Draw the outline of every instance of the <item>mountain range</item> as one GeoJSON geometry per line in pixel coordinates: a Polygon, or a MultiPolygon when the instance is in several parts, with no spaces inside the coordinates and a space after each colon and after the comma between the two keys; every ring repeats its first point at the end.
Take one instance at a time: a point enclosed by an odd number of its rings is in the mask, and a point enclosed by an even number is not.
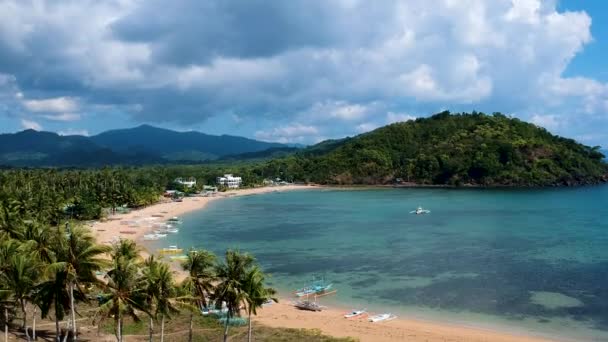
{"type": "Polygon", "coordinates": [[[50,132],[40,132],[30,129],[15,133],[0,134],[0,165],[13,166],[75,166],[134,165],[180,162],[187,163],[207,161],[223,158],[230,159],[230,156],[253,153],[259,153],[269,149],[293,149],[287,145],[260,141],[231,135],[211,135],[195,131],[179,132],[147,125],[142,125],[135,128],[112,130],[88,137],[76,135],[63,136],[50,132]]]}

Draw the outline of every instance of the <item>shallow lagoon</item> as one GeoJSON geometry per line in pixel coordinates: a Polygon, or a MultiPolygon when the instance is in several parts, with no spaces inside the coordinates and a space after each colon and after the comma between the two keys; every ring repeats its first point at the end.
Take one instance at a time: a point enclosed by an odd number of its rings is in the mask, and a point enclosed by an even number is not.
{"type": "Polygon", "coordinates": [[[486,327],[494,327],[573,340],[583,339],[608,341],[608,185],[584,188],[495,190],[412,189],[324,190],[298,191],[232,198],[212,202],[207,209],[187,214],[179,234],[161,243],[208,248],[219,254],[229,247],[253,252],[267,272],[273,273],[272,284],[285,292],[303,286],[315,275],[331,280],[339,292],[335,297],[323,299],[324,304],[361,307],[394,312],[413,317],[486,327]],[[413,215],[408,213],[420,205],[431,210],[430,215],[413,215]]]}

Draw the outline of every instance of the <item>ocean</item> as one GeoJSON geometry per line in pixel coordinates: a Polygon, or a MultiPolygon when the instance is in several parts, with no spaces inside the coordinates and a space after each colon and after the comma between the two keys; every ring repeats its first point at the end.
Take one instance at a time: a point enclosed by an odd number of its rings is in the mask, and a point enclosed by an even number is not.
{"type": "Polygon", "coordinates": [[[608,186],[538,189],[431,189],[425,188],[336,190],[330,189],[283,192],[230,198],[211,202],[206,209],[184,215],[180,233],[158,243],[209,249],[221,257],[227,247],[252,253],[271,277],[270,282],[284,294],[306,285],[315,277],[331,282],[338,294],[320,299],[322,304],[347,308],[363,308],[379,312],[390,312],[406,317],[474,326],[576,341],[585,340],[608,341],[608,186]],[[409,214],[419,205],[432,211],[426,215],[409,214]]]}

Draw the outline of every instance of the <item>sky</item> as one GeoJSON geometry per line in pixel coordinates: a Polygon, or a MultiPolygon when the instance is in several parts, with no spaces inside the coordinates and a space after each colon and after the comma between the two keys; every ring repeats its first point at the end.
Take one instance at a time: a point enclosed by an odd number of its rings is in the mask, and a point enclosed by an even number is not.
{"type": "Polygon", "coordinates": [[[170,0],[0,0],[0,132],[14,132],[28,128],[68,134],[92,135],[110,129],[133,127],[144,123],[183,131],[197,130],[212,134],[240,135],[267,141],[310,144],[326,139],[355,135],[394,122],[427,116],[444,110],[500,112],[543,126],[554,133],[576,139],[588,145],[608,145],[608,2],[601,0],[451,0],[420,1],[406,0],[275,0],[170,0]]]}

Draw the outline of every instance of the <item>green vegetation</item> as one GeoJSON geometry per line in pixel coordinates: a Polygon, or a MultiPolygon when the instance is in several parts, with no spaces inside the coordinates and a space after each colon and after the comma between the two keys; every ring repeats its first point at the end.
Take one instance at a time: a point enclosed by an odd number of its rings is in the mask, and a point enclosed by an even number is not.
{"type": "Polygon", "coordinates": [[[106,208],[115,208],[123,203],[140,205],[154,203],[174,175],[173,170],[150,168],[146,169],[112,169],[83,171],[29,170],[6,171],[1,173],[0,198],[0,310],[5,327],[14,320],[20,320],[20,329],[28,341],[36,338],[35,320],[39,311],[43,318],[52,318],[55,322],[55,333],[57,341],[71,337],[76,341],[78,307],[98,300],[98,306],[94,309],[96,321],[106,327],[109,321],[118,342],[122,341],[125,333],[141,325],[146,317],[149,337],[154,335],[154,325],[159,322],[162,342],[166,320],[185,312],[189,317],[189,341],[193,340],[194,323],[202,308],[227,306],[224,334],[226,340],[230,320],[243,314],[254,315],[263,302],[274,295],[275,291],[265,286],[265,276],[251,255],[234,251],[227,251],[225,260],[220,262],[212,253],[204,250],[190,250],[183,265],[188,277],[178,285],[168,265],[153,258],[141,260],[139,247],[131,240],[120,240],[111,247],[97,244],[88,229],[80,226],[76,219],[99,218],[106,208]],[[65,334],[60,328],[62,320],[67,320],[65,334]],[[134,322],[134,326],[125,325],[126,320],[134,322]]]}
{"type": "Polygon", "coordinates": [[[448,111],[430,117],[392,124],[353,138],[324,142],[287,157],[271,161],[254,169],[254,173],[266,176],[279,176],[288,180],[329,184],[388,184],[400,179],[405,183],[445,185],[528,186],[579,185],[607,181],[608,168],[598,147],[588,147],[569,139],[556,136],[537,126],[497,113],[490,115],[479,113],[451,115],[448,111]]]}

